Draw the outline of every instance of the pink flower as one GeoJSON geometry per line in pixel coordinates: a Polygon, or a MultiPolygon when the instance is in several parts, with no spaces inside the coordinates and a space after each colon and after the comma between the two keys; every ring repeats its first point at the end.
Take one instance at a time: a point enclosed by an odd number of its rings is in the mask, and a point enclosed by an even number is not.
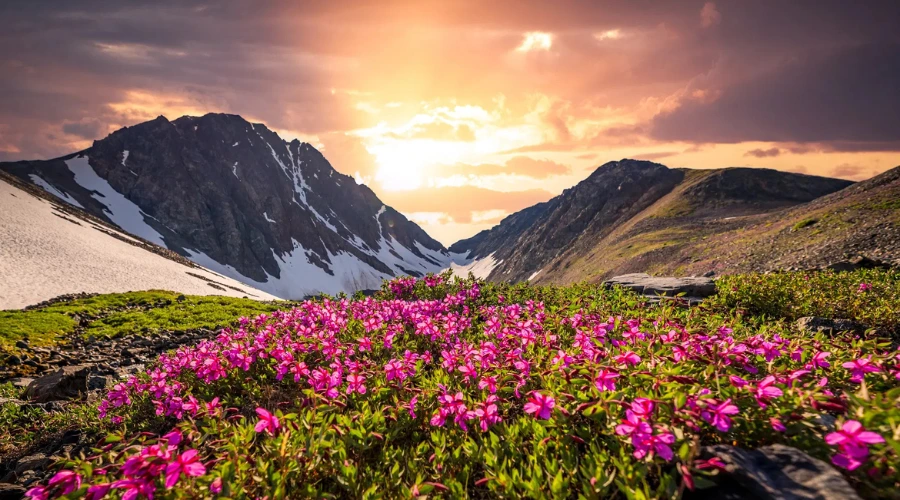
{"type": "Polygon", "coordinates": [[[191,449],[186,451],[179,456],[172,462],[167,465],[165,472],[165,485],[166,489],[171,489],[178,480],[181,474],[194,477],[201,476],[206,473],[206,467],[198,460],[198,450],[191,449]]]}
{"type": "Polygon", "coordinates": [[[497,396],[491,395],[474,411],[475,415],[479,420],[482,431],[487,431],[490,426],[500,422],[502,420],[499,414],[498,408],[496,404],[498,400],[497,396]]]}
{"type": "Polygon", "coordinates": [[[626,351],[628,352],[619,355],[614,358],[615,362],[619,364],[630,365],[634,366],[641,363],[641,358],[637,354],[632,351],[626,351]]]}
{"type": "Polygon", "coordinates": [[[551,396],[545,395],[534,390],[530,395],[528,402],[524,406],[525,413],[532,414],[541,419],[550,419],[552,411],[556,404],[555,399],[551,396]]]}
{"type": "Polygon", "coordinates": [[[865,358],[861,358],[857,360],[843,363],[842,366],[851,371],[851,382],[858,383],[862,382],[866,373],[879,372],[880,370],[871,360],[871,355],[865,358]]]}
{"type": "Polygon", "coordinates": [[[42,486],[37,486],[30,489],[25,493],[25,496],[30,498],[33,500],[48,500],[49,496],[46,487],[42,486]]]}
{"type": "Polygon", "coordinates": [[[632,442],[636,449],[633,454],[635,458],[641,459],[649,453],[654,452],[664,459],[670,461],[675,457],[670,445],[675,442],[675,437],[672,433],[664,432],[656,435],[646,434],[636,434],[632,436],[632,442]]]}
{"type": "Polygon", "coordinates": [[[653,401],[645,398],[635,398],[631,404],[631,411],[638,415],[641,419],[649,419],[652,415],[655,406],[653,401]]]}
{"type": "Polygon", "coordinates": [[[360,394],[365,394],[367,389],[364,384],[365,380],[366,380],[364,376],[357,374],[350,374],[347,378],[348,386],[345,393],[350,394],[356,392],[360,394]]]}
{"type": "Polygon", "coordinates": [[[783,394],[783,390],[773,385],[776,381],[775,377],[770,375],[759,382],[754,391],[758,405],[762,408],[766,408],[767,406],[766,402],[770,399],[781,397],[783,394]]]}
{"type": "Polygon", "coordinates": [[[269,435],[273,435],[280,427],[279,419],[274,415],[268,411],[262,408],[257,408],[256,411],[260,419],[255,426],[255,430],[257,433],[264,432],[268,433],[269,435]]]}
{"type": "Polygon", "coordinates": [[[611,370],[601,369],[598,373],[594,380],[594,383],[598,390],[603,391],[616,391],[615,379],[619,377],[618,373],[611,370]]]}
{"type": "Polygon", "coordinates": [[[64,495],[68,494],[80,488],[82,483],[82,479],[80,475],[72,471],[66,470],[62,470],[53,476],[47,484],[51,487],[56,486],[60,489],[60,493],[64,495]]]}
{"type": "Polygon", "coordinates": [[[728,415],[735,415],[739,413],[739,408],[732,403],[730,398],[719,404],[707,404],[706,409],[701,412],[701,416],[704,420],[717,428],[720,432],[729,432],[732,422],[728,415]]]}
{"type": "Polygon", "coordinates": [[[210,485],[209,489],[211,493],[216,494],[220,493],[222,490],[222,478],[220,477],[215,478],[210,485]]]}
{"type": "Polygon", "coordinates": [[[496,378],[492,376],[482,376],[478,384],[479,389],[483,389],[487,388],[490,393],[492,394],[496,393],[497,385],[496,378]]]}
{"type": "Polygon", "coordinates": [[[416,419],[415,408],[416,405],[419,397],[415,396],[409,401],[408,406],[408,412],[410,416],[412,419],[416,419]]]}
{"type": "Polygon", "coordinates": [[[857,293],[863,293],[868,291],[871,290],[872,286],[871,284],[865,283],[863,282],[859,284],[857,291],[857,293]]]}
{"type": "Polygon", "coordinates": [[[728,377],[730,382],[734,387],[741,388],[743,388],[749,384],[746,380],[738,376],[732,375],[728,377]]]}
{"type": "Polygon", "coordinates": [[[787,429],[786,427],[780,419],[772,417],[771,419],[770,417],[770,423],[772,427],[775,431],[781,432],[785,432],[787,429]]]}
{"type": "Polygon", "coordinates": [[[835,465],[849,470],[853,470],[862,464],[862,460],[868,457],[868,444],[877,444],[885,442],[884,438],[878,434],[864,429],[861,423],[855,420],[849,420],[843,423],[841,430],[826,435],[825,442],[832,446],[839,446],[840,452],[831,459],[835,465]]]}
{"type": "Polygon", "coordinates": [[[831,352],[822,351],[815,354],[811,360],[811,364],[813,369],[820,368],[827,368],[831,366],[829,362],[825,359],[831,355],[831,352]]]}
{"type": "Polygon", "coordinates": [[[100,483],[102,484],[93,485],[89,487],[86,493],[85,498],[88,500],[99,500],[105,497],[108,493],[112,486],[110,483],[100,483]]]}
{"type": "Polygon", "coordinates": [[[636,434],[652,434],[652,429],[649,424],[640,417],[630,410],[626,411],[626,419],[616,426],[615,431],[617,435],[622,435],[633,436],[636,434]]]}

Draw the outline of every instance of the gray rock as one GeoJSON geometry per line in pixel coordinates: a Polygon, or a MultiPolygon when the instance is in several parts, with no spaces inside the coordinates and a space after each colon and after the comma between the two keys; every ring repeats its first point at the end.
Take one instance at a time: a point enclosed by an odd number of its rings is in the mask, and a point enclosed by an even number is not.
{"type": "Polygon", "coordinates": [[[842,475],[830,465],[799,450],[785,445],[776,444],[751,451],[724,445],[719,445],[704,447],[702,452],[707,456],[716,456],[727,465],[727,472],[720,484],[701,495],[706,498],[717,498],[789,500],[850,500],[860,498],[842,475]]]}
{"type": "Polygon", "coordinates": [[[15,347],[19,348],[20,349],[27,349],[30,347],[28,342],[25,340],[20,340],[15,343],[15,347]]]}
{"type": "Polygon", "coordinates": [[[647,295],[661,295],[672,296],[683,292],[686,296],[703,298],[710,296],[716,293],[715,281],[707,277],[686,277],[682,278],[672,277],[654,277],[644,273],[634,273],[614,277],[604,282],[607,287],[616,285],[633,290],[637,293],[647,295]]]}
{"type": "Polygon", "coordinates": [[[92,369],[92,365],[75,365],[61,368],[53,373],[34,380],[27,388],[26,395],[31,401],[38,403],[45,403],[82,397],[88,393],[88,378],[92,369]]]}
{"type": "Polygon", "coordinates": [[[832,333],[849,332],[863,333],[866,329],[865,325],[849,319],[832,319],[820,317],[801,317],[794,323],[799,331],[818,332],[822,331],[832,333]]]}
{"type": "Polygon", "coordinates": [[[23,498],[25,494],[26,490],[23,486],[7,483],[0,483],[0,500],[19,500],[23,498]]]}
{"type": "Polygon", "coordinates": [[[33,470],[40,470],[50,462],[47,456],[43,454],[36,454],[24,457],[17,461],[15,467],[15,474],[20,475],[26,471],[33,470]]]}
{"type": "Polygon", "coordinates": [[[9,380],[8,382],[12,383],[13,386],[21,388],[27,388],[34,379],[25,377],[21,377],[15,378],[9,380]]]}

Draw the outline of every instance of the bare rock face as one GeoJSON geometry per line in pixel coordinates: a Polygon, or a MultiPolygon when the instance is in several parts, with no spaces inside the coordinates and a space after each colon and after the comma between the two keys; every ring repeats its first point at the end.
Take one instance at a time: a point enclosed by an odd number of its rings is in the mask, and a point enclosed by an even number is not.
{"type": "Polygon", "coordinates": [[[639,294],[653,296],[659,295],[674,296],[683,293],[689,297],[697,297],[702,298],[710,296],[716,293],[716,286],[714,281],[707,277],[656,277],[643,273],[634,273],[614,277],[604,282],[605,286],[621,286],[632,290],[639,294]]]}
{"type": "Polygon", "coordinates": [[[717,457],[727,465],[727,472],[720,473],[716,487],[688,496],[692,498],[718,499],[819,500],[852,500],[860,498],[843,476],[838,471],[828,464],[792,447],[777,444],[750,451],[726,445],[717,445],[702,448],[705,455],[717,457]]]}
{"type": "Polygon", "coordinates": [[[116,131],[83,151],[53,160],[1,163],[0,169],[64,196],[63,201],[80,207],[95,216],[216,271],[285,299],[298,299],[309,293],[347,291],[380,287],[382,279],[407,274],[418,276],[443,269],[450,261],[445,248],[399,212],[385,205],[370,188],[337,171],[313,145],[295,140],[287,142],[263,125],[249,122],[238,115],[210,114],[200,117],[187,116],[171,121],[163,117],[116,131]]]}
{"type": "Polygon", "coordinates": [[[827,332],[831,333],[852,332],[861,333],[865,331],[865,325],[849,319],[832,319],[820,317],[802,317],[797,320],[795,324],[798,330],[812,332],[827,332]]]}
{"type": "Polygon", "coordinates": [[[26,397],[36,403],[45,403],[73,399],[86,396],[89,388],[88,382],[92,368],[91,365],[64,366],[52,374],[33,380],[26,390],[26,397]]]}

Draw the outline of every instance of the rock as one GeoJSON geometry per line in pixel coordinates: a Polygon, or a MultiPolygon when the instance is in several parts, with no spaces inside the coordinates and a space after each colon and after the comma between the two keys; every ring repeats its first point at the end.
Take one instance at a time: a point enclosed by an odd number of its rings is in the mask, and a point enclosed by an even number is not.
{"type": "Polygon", "coordinates": [[[27,388],[26,395],[31,401],[39,403],[71,399],[84,396],[88,391],[88,378],[92,369],[92,365],[75,365],[61,368],[53,373],[34,380],[27,388]]]}
{"type": "Polygon", "coordinates": [[[30,347],[29,344],[26,340],[20,340],[15,343],[15,347],[21,349],[27,349],[30,347]]]}
{"type": "Polygon", "coordinates": [[[606,286],[618,285],[632,290],[639,294],[650,295],[663,295],[672,296],[683,292],[686,296],[703,298],[716,293],[715,281],[707,277],[687,277],[683,278],[671,277],[654,277],[644,273],[634,273],[614,277],[604,282],[606,286]]]}
{"type": "Polygon", "coordinates": [[[106,387],[115,383],[115,377],[111,376],[99,376],[91,375],[88,379],[88,390],[92,391],[105,389],[106,387]]]}
{"type": "Polygon", "coordinates": [[[727,471],[719,476],[716,486],[689,498],[730,499],[815,500],[848,500],[860,498],[842,475],[830,465],[795,448],[778,444],[750,451],[726,445],[705,446],[702,453],[708,457],[716,456],[727,465],[727,471]]]}
{"type": "Polygon", "coordinates": [[[22,360],[19,356],[12,355],[7,358],[5,362],[9,365],[12,366],[16,366],[22,364],[22,360]]]}
{"type": "Polygon", "coordinates": [[[712,270],[705,272],[702,276],[702,277],[711,278],[716,275],[716,272],[712,270]]]}
{"type": "Polygon", "coordinates": [[[5,483],[0,483],[0,500],[18,500],[23,499],[26,491],[27,490],[23,487],[15,484],[5,483]]]}
{"type": "Polygon", "coordinates": [[[20,475],[26,471],[33,470],[40,470],[50,462],[47,456],[39,453],[39,454],[30,455],[22,458],[16,462],[15,469],[15,474],[20,475]]]}
{"type": "Polygon", "coordinates": [[[799,331],[818,332],[822,331],[831,333],[850,332],[863,333],[866,329],[865,325],[849,319],[832,319],[820,317],[801,317],[794,323],[799,331]]]}
{"type": "Polygon", "coordinates": [[[14,378],[7,381],[15,387],[23,388],[27,388],[34,379],[25,377],[21,377],[17,378],[14,378]]]}
{"type": "Polygon", "coordinates": [[[825,268],[836,272],[853,271],[859,269],[890,268],[892,264],[876,259],[872,259],[865,256],[858,256],[849,260],[836,262],[829,265],[825,268]]]}

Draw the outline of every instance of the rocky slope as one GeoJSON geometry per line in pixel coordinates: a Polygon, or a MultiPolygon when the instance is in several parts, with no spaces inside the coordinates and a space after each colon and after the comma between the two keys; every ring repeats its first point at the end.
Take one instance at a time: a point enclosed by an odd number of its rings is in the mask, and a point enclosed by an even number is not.
{"type": "Polygon", "coordinates": [[[369,188],[334,170],[325,157],[310,144],[284,140],[261,124],[253,124],[236,115],[210,114],[200,117],[183,117],[171,122],[164,117],[122,129],[95,143],[88,149],[59,159],[0,164],[1,169],[46,189],[59,198],[144,239],[174,251],[206,267],[282,298],[298,298],[317,292],[332,293],[379,287],[382,279],[403,274],[420,275],[446,267],[450,259],[444,247],[395,210],[384,205],[369,188]]]}
{"type": "Polygon", "coordinates": [[[897,174],[889,173],[856,185],[848,181],[754,168],[731,168],[711,170],[670,169],[654,162],[626,160],[604,164],[583,181],[554,198],[507,217],[498,226],[450,246],[450,251],[468,258],[468,268],[475,268],[492,280],[548,282],[598,281],[618,274],[641,272],[678,275],[825,266],[861,254],[883,259],[900,255],[896,240],[898,210],[887,201],[898,194],[897,174]],[[806,219],[816,219],[817,233],[801,227],[806,219]],[[883,199],[880,205],[869,200],[883,199]]]}
{"type": "Polygon", "coordinates": [[[101,293],[156,289],[165,289],[195,295],[225,295],[270,300],[276,297],[203,268],[170,251],[128,235],[79,209],[61,202],[57,198],[0,171],[0,310],[24,307],[62,294],[85,292],[101,293]]]}

